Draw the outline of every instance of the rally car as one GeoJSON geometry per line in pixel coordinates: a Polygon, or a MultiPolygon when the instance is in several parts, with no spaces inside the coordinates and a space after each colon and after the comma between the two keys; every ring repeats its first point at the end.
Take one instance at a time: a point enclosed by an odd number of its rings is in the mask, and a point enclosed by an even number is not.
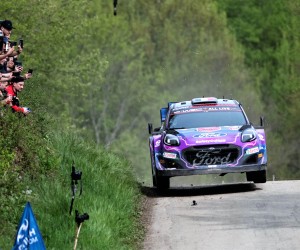
{"type": "Polygon", "coordinates": [[[267,160],[266,139],[264,128],[264,119],[261,117],[259,126],[254,126],[248,119],[244,110],[239,102],[235,100],[225,99],[218,99],[214,97],[203,97],[181,102],[169,102],[168,107],[160,109],[161,122],[161,126],[154,129],[151,123],[147,124],[150,136],[149,140],[153,185],[159,189],[164,190],[170,188],[170,177],[181,176],[211,174],[218,174],[222,176],[228,173],[246,173],[247,181],[251,181],[255,183],[266,183],[267,160]]]}

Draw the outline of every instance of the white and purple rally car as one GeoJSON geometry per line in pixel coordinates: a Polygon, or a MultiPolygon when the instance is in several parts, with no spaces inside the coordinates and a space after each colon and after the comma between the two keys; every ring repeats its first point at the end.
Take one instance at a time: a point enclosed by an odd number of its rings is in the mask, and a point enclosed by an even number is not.
{"type": "Polygon", "coordinates": [[[208,97],[204,98],[195,98],[190,101],[172,103],[168,103],[168,107],[160,110],[162,126],[153,130],[151,122],[148,126],[150,136],[149,142],[153,183],[160,190],[168,189],[170,186],[170,177],[181,176],[211,174],[218,174],[222,176],[228,173],[246,173],[247,181],[252,181],[255,183],[265,183],[266,179],[267,157],[266,140],[262,116],[260,122],[260,126],[254,126],[248,119],[240,103],[236,100],[222,99],[218,99],[214,97],[208,97]]]}

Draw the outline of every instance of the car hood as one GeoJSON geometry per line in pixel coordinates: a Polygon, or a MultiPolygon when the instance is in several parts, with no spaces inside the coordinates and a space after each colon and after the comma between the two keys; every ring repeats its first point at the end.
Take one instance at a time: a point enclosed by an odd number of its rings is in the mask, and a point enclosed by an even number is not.
{"type": "Polygon", "coordinates": [[[233,143],[237,142],[237,140],[240,136],[242,132],[238,130],[242,127],[240,126],[224,126],[220,127],[206,127],[186,129],[175,129],[172,134],[176,135],[180,138],[181,142],[186,144],[186,146],[193,145],[204,145],[208,144],[233,143]]]}

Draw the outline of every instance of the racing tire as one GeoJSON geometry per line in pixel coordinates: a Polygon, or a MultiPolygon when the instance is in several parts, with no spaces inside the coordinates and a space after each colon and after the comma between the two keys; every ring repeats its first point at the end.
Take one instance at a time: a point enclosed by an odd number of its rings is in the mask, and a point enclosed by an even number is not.
{"type": "Polygon", "coordinates": [[[159,191],[164,191],[169,189],[170,187],[170,177],[158,176],[156,176],[156,187],[158,190],[159,191]]]}
{"type": "Polygon", "coordinates": [[[153,167],[152,170],[152,174],[153,186],[157,188],[158,191],[164,191],[170,188],[170,177],[160,176],[157,175],[157,169],[153,170],[153,167]]]}
{"type": "Polygon", "coordinates": [[[157,187],[157,180],[155,172],[153,171],[153,167],[152,169],[152,177],[153,187],[157,187]]]}
{"type": "Polygon", "coordinates": [[[255,183],[266,183],[267,180],[266,175],[266,170],[260,170],[262,171],[258,171],[248,172],[246,173],[247,181],[253,181],[255,183]]]}

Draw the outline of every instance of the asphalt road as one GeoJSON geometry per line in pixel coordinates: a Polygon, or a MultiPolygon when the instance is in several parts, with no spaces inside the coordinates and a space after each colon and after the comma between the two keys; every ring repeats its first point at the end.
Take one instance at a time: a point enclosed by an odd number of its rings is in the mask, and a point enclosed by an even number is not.
{"type": "Polygon", "coordinates": [[[151,204],[150,215],[147,222],[148,226],[144,246],[144,250],[178,250],[201,250],[210,249],[233,250],[237,249],[274,250],[289,250],[300,249],[300,181],[270,181],[264,184],[243,183],[231,184],[223,184],[185,188],[173,188],[163,196],[148,195],[151,204]]]}

